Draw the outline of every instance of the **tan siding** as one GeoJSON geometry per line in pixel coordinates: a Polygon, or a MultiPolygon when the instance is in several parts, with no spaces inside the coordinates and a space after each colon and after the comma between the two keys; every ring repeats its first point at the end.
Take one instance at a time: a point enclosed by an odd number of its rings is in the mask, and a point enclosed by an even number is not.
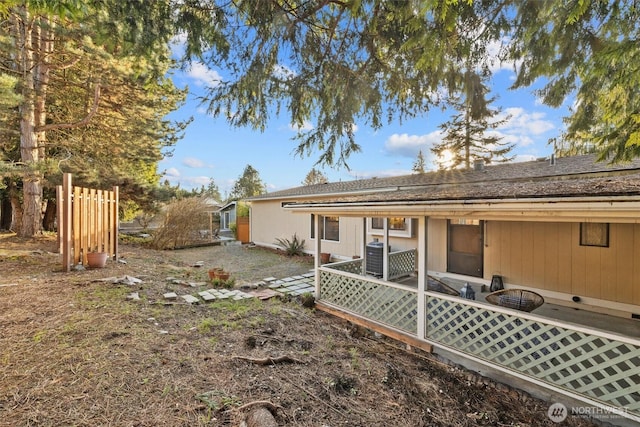
{"type": "Polygon", "coordinates": [[[544,289],[548,289],[553,290],[558,289],[559,265],[559,224],[555,223],[544,223],[542,226],[542,232],[544,241],[543,245],[544,255],[545,274],[543,283],[544,289]]]}
{"type": "Polygon", "coordinates": [[[634,230],[634,242],[633,251],[634,255],[633,262],[631,263],[633,270],[633,280],[631,285],[633,294],[633,304],[640,305],[640,240],[640,226],[635,225],[634,230]]]}
{"type": "Polygon", "coordinates": [[[533,227],[533,223],[525,222],[527,223],[517,223],[522,229],[522,240],[519,246],[522,252],[522,281],[519,283],[534,285],[535,273],[536,272],[533,261],[533,238],[534,232],[533,227]]]}
{"type": "MultiPolygon", "coordinates": [[[[500,262],[501,267],[500,269],[502,272],[504,265],[509,267],[510,276],[512,274],[511,267],[514,264],[511,261],[511,243],[512,243],[510,234],[511,230],[510,224],[505,224],[499,229],[501,230],[498,234],[498,250],[494,251],[495,255],[496,261],[500,262]]],[[[487,232],[488,235],[488,229],[487,232]]]]}
{"type": "Polygon", "coordinates": [[[640,263],[632,262],[640,256],[640,224],[610,224],[610,248],[580,246],[580,226],[576,223],[544,223],[491,221],[487,228],[488,247],[486,248],[485,265],[488,278],[491,274],[502,274],[509,284],[528,286],[551,291],[630,304],[640,304],[640,263]]]}
{"type": "Polygon", "coordinates": [[[600,298],[601,274],[601,258],[600,256],[603,249],[598,247],[586,247],[585,284],[585,295],[594,298],[600,298]],[[593,268],[597,266],[598,268],[593,268]]]}
{"type": "Polygon", "coordinates": [[[545,263],[546,258],[545,255],[545,239],[543,226],[546,224],[542,223],[535,223],[533,231],[532,248],[532,257],[534,273],[534,285],[539,288],[546,289],[545,284],[545,278],[547,274],[545,263]]]}
{"type": "Polygon", "coordinates": [[[572,239],[572,224],[559,224],[558,229],[558,248],[557,252],[558,262],[558,279],[556,287],[557,292],[571,293],[571,267],[573,250],[572,239]]]}
{"type": "Polygon", "coordinates": [[[617,290],[618,284],[616,259],[615,254],[621,252],[619,233],[620,228],[615,226],[610,225],[609,236],[609,248],[603,248],[600,252],[600,263],[601,267],[600,280],[600,290],[601,298],[607,298],[618,302],[619,298],[615,295],[619,292],[617,290]],[[615,239],[613,234],[617,235],[615,239]]]}
{"type": "Polygon", "coordinates": [[[510,238],[513,246],[510,249],[510,262],[512,266],[511,271],[511,275],[516,282],[521,282],[523,277],[524,263],[522,247],[524,245],[522,237],[524,233],[522,227],[516,223],[510,223],[509,226],[510,234],[510,238]]]}
{"type": "Polygon", "coordinates": [[[618,302],[628,303],[634,299],[633,291],[634,287],[634,278],[633,269],[634,251],[633,247],[635,226],[631,224],[621,224],[615,227],[611,227],[610,242],[615,245],[617,256],[611,255],[615,259],[614,264],[616,277],[611,288],[616,290],[613,294],[618,302]]]}
{"type": "Polygon", "coordinates": [[[447,221],[440,219],[429,219],[428,240],[428,269],[438,271],[446,271],[447,265],[446,261],[447,241],[447,221]]]}
{"type": "Polygon", "coordinates": [[[574,255],[571,264],[572,277],[571,278],[571,284],[572,294],[577,295],[586,295],[586,247],[579,245],[580,237],[580,228],[579,224],[572,224],[572,240],[574,243],[574,255]]]}
{"type": "MultiPolygon", "coordinates": [[[[315,239],[311,239],[311,214],[293,213],[282,208],[280,201],[253,201],[251,205],[251,239],[254,243],[264,245],[276,245],[276,238],[291,238],[295,232],[299,238],[305,239],[305,250],[311,252],[315,250],[315,239]]],[[[362,218],[354,217],[340,217],[340,238],[339,242],[327,241],[322,241],[322,251],[330,253],[334,256],[339,257],[350,258],[355,255],[362,256],[360,249],[362,238],[362,218]]],[[[414,237],[410,238],[390,237],[390,244],[393,250],[401,250],[417,248],[417,230],[413,230],[414,237]]],[[[367,236],[367,242],[372,241],[374,237],[381,238],[381,236],[367,236]]]]}

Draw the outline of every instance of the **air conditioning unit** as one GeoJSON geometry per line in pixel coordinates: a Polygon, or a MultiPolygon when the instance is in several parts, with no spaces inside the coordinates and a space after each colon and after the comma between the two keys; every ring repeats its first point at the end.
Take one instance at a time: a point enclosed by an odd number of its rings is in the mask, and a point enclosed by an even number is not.
{"type": "Polygon", "coordinates": [[[366,247],[366,273],[381,277],[383,276],[383,254],[384,244],[381,242],[369,242],[366,247]]]}

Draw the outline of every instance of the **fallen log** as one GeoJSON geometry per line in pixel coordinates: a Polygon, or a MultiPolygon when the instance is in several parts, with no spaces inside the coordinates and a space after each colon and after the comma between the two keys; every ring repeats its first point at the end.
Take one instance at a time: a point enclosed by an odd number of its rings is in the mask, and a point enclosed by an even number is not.
{"type": "Polygon", "coordinates": [[[239,360],[243,360],[254,364],[261,365],[271,365],[279,363],[291,363],[302,364],[303,362],[297,359],[285,355],[285,356],[274,357],[258,358],[253,358],[241,356],[233,356],[233,359],[239,360]]]}

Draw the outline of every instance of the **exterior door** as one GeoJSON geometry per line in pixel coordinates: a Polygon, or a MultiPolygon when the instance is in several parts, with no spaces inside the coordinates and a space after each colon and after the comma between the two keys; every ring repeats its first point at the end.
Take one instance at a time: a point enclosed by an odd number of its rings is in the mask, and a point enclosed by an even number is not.
{"type": "Polygon", "coordinates": [[[230,213],[229,211],[225,211],[224,213],[223,211],[222,229],[228,230],[230,227],[230,213]]]}
{"type": "Polygon", "coordinates": [[[483,221],[463,220],[448,220],[448,240],[447,271],[453,273],[461,274],[476,277],[483,277],[483,249],[484,245],[483,226],[483,221]]]}

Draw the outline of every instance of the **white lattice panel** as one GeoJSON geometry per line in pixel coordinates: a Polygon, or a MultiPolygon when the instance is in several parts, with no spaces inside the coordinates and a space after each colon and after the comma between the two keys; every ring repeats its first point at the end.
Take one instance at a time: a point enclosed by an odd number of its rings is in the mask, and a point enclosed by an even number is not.
{"type": "Polygon", "coordinates": [[[348,272],[350,273],[362,275],[364,273],[363,266],[363,259],[353,259],[355,260],[344,261],[325,265],[325,267],[340,271],[348,272]]]}
{"type": "Polygon", "coordinates": [[[391,280],[400,277],[406,276],[412,274],[416,268],[416,257],[417,251],[413,249],[403,251],[393,252],[389,254],[389,269],[390,269],[388,278],[391,280]]]}
{"type": "Polygon", "coordinates": [[[546,323],[517,316],[493,311],[489,308],[481,308],[450,300],[427,296],[427,338],[430,340],[549,383],[554,385],[636,414],[640,414],[640,346],[611,336],[606,336],[546,323]]]}
{"type": "Polygon", "coordinates": [[[417,332],[417,297],[416,292],[410,289],[403,289],[384,285],[378,282],[366,280],[365,278],[357,278],[350,275],[320,271],[320,296],[319,301],[330,303],[362,316],[414,334],[417,332]]]}

